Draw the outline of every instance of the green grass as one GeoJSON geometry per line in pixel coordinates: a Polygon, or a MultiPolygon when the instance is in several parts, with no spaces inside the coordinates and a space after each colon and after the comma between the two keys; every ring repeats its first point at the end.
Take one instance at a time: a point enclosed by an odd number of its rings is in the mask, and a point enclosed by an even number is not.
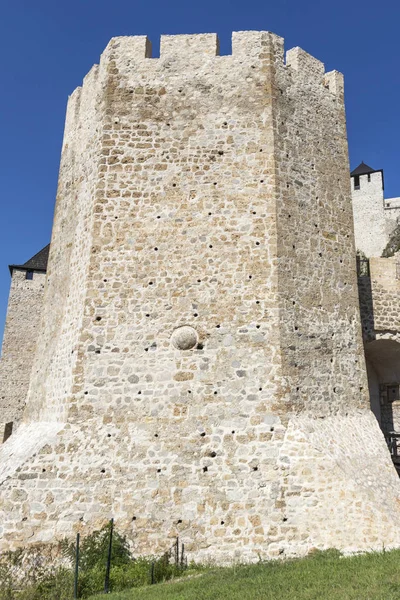
{"type": "MultiPolygon", "coordinates": [[[[374,553],[350,557],[340,557],[338,552],[332,551],[317,554],[305,559],[282,562],[273,562],[227,568],[212,568],[179,581],[163,583],[108,595],[108,600],[322,600],[400,600],[400,550],[383,553],[374,553]]],[[[105,595],[92,596],[89,600],[103,600],[105,595]]]]}

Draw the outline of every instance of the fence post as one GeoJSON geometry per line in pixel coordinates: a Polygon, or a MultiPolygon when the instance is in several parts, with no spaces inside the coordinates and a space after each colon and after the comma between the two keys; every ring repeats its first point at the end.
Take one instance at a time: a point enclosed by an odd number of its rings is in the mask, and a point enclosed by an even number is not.
{"type": "Polygon", "coordinates": [[[179,538],[178,535],[176,539],[175,554],[175,564],[178,568],[179,564],[179,538]]]}
{"type": "Polygon", "coordinates": [[[80,533],[77,533],[76,542],[76,546],[75,565],[74,586],[74,600],[78,599],[78,587],[79,565],[79,551],[80,533]]]}
{"type": "Polygon", "coordinates": [[[182,543],[181,546],[181,555],[180,566],[182,570],[184,567],[184,543],[182,543]]]}
{"type": "Polygon", "coordinates": [[[152,586],[155,582],[155,564],[154,560],[151,564],[151,584],[152,586]]]}
{"type": "Polygon", "coordinates": [[[104,593],[107,594],[109,593],[109,588],[110,572],[111,562],[112,546],[113,530],[114,520],[113,517],[110,521],[110,530],[109,543],[107,559],[106,568],[105,580],[104,589],[104,593]]]}

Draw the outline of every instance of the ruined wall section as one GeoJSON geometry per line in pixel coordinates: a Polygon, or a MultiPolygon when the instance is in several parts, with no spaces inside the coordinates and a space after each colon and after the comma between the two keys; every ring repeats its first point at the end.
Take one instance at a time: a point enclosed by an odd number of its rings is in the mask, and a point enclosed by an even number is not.
{"type": "Polygon", "coordinates": [[[47,275],[47,286],[44,300],[43,317],[32,374],[24,420],[62,421],[73,391],[74,370],[76,366],[77,347],[82,320],[83,303],[86,292],[86,283],[91,245],[90,232],[90,220],[93,213],[93,199],[97,184],[100,159],[98,125],[100,110],[101,90],[97,80],[98,69],[96,65],[85,78],[82,88],[78,88],[71,96],[68,104],[50,252],[47,275]]]}
{"type": "Polygon", "coordinates": [[[46,274],[35,270],[32,279],[26,279],[26,270],[13,269],[11,283],[0,365],[0,408],[1,422],[6,423],[12,422],[14,431],[21,418],[25,404],[41,318],[46,274]]]}

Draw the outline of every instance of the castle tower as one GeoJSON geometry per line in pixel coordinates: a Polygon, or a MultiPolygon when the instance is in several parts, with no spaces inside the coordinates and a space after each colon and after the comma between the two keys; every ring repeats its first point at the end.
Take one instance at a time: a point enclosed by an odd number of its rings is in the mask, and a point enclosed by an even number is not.
{"type": "Polygon", "coordinates": [[[384,189],[383,172],[381,169],[376,171],[362,162],[358,167],[351,172],[352,199],[354,218],[354,228],[355,232],[356,248],[362,252],[368,257],[373,257],[380,256],[387,243],[387,235],[385,223],[384,189]]]}
{"type": "Polygon", "coordinates": [[[3,340],[0,364],[0,444],[7,439],[21,419],[27,395],[31,371],[42,312],[44,288],[49,250],[48,245],[22,265],[10,265],[11,283],[6,323],[3,340]]]}
{"type": "Polygon", "coordinates": [[[378,425],[369,408],[358,306],[342,76],[338,72],[325,73],[323,64],[298,48],[289,51],[284,62],[282,39],[268,32],[234,32],[231,56],[219,56],[216,35],[162,36],[160,58],[153,59],[146,37],[113,38],[101,58],[69,100],[44,305],[45,318],[38,342],[23,425],[0,449],[0,531],[3,547],[48,540],[97,527],[112,516],[132,540],[138,554],[164,551],[178,533],[192,558],[225,560],[305,554],[311,548],[374,549],[397,544],[399,483],[378,425]]]}
{"type": "Polygon", "coordinates": [[[354,218],[354,228],[356,249],[361,251],[368,258],[381,256],[397,223],[400,213],[400,198],[384,199],[384,177],[383,170],[374,170],[363,162],[351,172],[352,201],[354,218]]]}

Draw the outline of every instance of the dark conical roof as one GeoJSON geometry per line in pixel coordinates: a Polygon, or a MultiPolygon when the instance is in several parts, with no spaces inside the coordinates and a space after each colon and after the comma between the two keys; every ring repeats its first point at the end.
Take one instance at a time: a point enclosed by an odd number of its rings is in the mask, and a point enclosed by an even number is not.
{"type": "Polygon", "coordinates": [[[363,162],[361,162],[359,166],[351,172],[351,176],[363,175],[365,174],[377,172],[374,169],[367,165],[363,162]]]}
{"type": "Polygon", "coordinates": [[[20,269],[30,271],[37,271],[46,272],[50,247],[50,243],[40,251],[32,257],[25,263],[21,265],[9,265],[10,272],[12,275],[13,269],[20,269]]]}
{"type": "Polygon", "coordinates": [[[380,171],[382,178],[382,189],[384,189],[384,174],[382,169],[378,169],[378,170],[372,168],[363,162],[362,162],[350,173],[351,177],[355,177],[373,173],[379,173],[380,171]]]}

